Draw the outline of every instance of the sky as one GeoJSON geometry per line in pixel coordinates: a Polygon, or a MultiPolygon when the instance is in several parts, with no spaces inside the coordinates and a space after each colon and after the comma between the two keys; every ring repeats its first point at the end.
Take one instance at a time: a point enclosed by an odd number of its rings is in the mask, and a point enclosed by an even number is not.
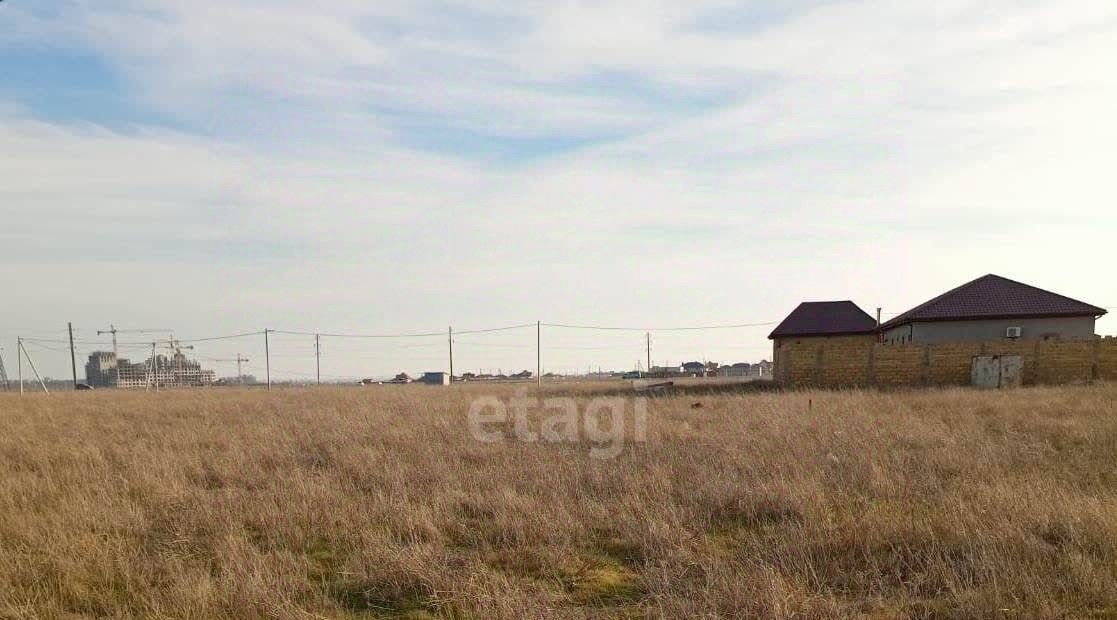
{"type": "MultiPolygon", "coordinates": [[[[0,7],[0,353],[14,376],[16,336],[44,339],[28,348],[44,375],[69,376],[69,357],[56,341],[73,321],[81,356],[110,342],[97,330],[153,328],[187,338],[277,330],[364,334],[431,333],[530,324],[526,328],[459,336],[454,371],[535,369],[535,323],[638,327],[630,332],[542,328],[544,370],[627,369],[646,357],[643,327],[774,323],[804,300],[851,299],[871,313],[881,306],[886,319],[961,283],[992,272],[1116,310],[1114,146],[1117,142],[1117,5],[1110,0],[648,1],[336,0],[321,1],[4,0],[0,7]]],[[[324,339],[322,373],[336,379],[446,369],[446,337],[324,339]]],[[[653,333],[653,364],[702,359],[728,362],[770,359],[769,325],[731,329],[653,333]]],[[[301,378],[315,371],[313,337],[276,334],[271,336],[273,378],[301,378]]],[[[239,352],[262,377],[263,335],[198,343],[194,353],[228,376],[239,352]]],[[[1098,333],[1117,334],[1117,318],[1099,320],[1098,333]]],[[[126,336],[137,344],[157,337],[147,333],[126,336]]]]}

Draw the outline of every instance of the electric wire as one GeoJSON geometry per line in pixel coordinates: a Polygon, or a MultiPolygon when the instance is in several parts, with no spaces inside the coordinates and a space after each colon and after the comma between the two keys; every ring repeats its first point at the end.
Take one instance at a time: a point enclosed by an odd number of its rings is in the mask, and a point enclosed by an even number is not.
{"type": "Polygon", "coordinates": [[[542,323],[541,326],[559,328],[586,330],[609,331],[667,332],[678,331],[691,331],[733,329],[778,325],[779,321],[770,321],[768,322],[697,326],[671,327],[641,327],[607,326],[548,323],[542,323]]]}

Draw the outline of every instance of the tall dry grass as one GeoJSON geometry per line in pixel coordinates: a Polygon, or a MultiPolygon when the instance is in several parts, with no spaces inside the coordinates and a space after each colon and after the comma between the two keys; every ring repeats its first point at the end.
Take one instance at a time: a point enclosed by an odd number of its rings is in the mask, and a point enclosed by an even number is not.
{"type": "Polygon", "coordinates": [[[590,458],[586,444],[479,443],[466,430],[470,399],[495,388],[333,388],[272,391],[199,391],[153,394],[100,392],[0,398],[0,618],[240,618],[721,618],[1018,618],[1117,618],[1117,385],[1009,391],[727,393],[654,399],[649,406],[649,440],[608,461],[590,458]]]}

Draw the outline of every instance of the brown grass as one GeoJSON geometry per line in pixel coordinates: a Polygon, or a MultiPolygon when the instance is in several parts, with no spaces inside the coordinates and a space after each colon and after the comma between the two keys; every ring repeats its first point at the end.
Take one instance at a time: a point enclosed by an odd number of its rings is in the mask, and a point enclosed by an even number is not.
{"type": "Polygon", "coordinates": [[[1117,385],[1011,391],[725,393],[657,398],[650,403],[650,438],[612,460],[591,459],[586,444],[479,443],[466,430],[470,398],[500,387],[205,391],[152,394],[103,392],[0,398],[0,618],[244,618],[974,618],[1117,618],[1117,385]]]}

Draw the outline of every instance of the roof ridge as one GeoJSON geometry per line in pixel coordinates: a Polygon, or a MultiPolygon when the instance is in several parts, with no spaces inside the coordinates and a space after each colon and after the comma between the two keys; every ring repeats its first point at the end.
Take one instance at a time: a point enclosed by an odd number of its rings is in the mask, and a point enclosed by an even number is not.
{"type": "Polygon", "coordinates": [[[943,298],[965,287],[973,284],[984,278],[995,275],[993,274],[987,274],[955,287],[916,306],[885,322],[881,326],[882,329],[894,325],[902,324],[908,317],[919,311],[929,307],[943,298]]]}
{"type": "Polygon", "coordinates": [[[769,334],[769,338],[797,336],[811,336],[872,333],[877,328],[876,320],[851,300],[834,300],[830,301],[802,302],[769,334]]]}
{"type": "Polygon", "coordinates": [[[1087,306],[1089,306],[1095,309],[1105,311],[1105,309],[1083,301],[1033,285],[1015,280],[995,274],[989,274],[987,277],[991,276],[1022,286],[1037,290],[1046,294],[1087,306]]]}
{"type": "MultiPolygon", "coordinates": [[[[920,304],[884,323],[881,327],[886,330],[916,320],[923,314],[932,314],[932,316],[922,316],[927,320],[946,320],[951,313],[949,305],[941,310],[946,316],[933,316],[935,309],[940,307],[945,300],[953,298],[963,291],[983,282],[997,282],[1011,284],[1016,290],[1009,293],[1022,292],[1028,294],[1041,296],[1049,300],[1057,300],[1067,304],[1081,306],[1077,309],[1045,310],[1036,310],[1035,314],[1044,315],[1065,316],[1107,313],[1104,309],[1082,301],[1029,284],[991,273],[979,277],[951,289],[927,301],[920,304]]],[[[970,315],[958,310],[954,310],[955,318],[986,316],[993,316],[998,313],[978,311],[970,315]]],[[[1005,315],[1014,315],[1011,311],[1005,315]]],[[[964,297],[961,305],[965,306],[964,297]]]]}

